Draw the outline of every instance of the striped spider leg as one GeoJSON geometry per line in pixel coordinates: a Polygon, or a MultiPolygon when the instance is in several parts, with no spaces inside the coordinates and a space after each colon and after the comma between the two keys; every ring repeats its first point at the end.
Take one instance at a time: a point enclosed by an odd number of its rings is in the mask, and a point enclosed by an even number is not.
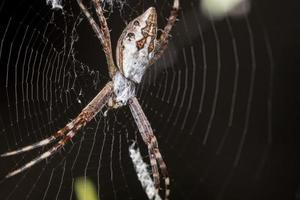
{"type": "Polygon", "coordinates": [[[150,65],[154,64],[163,54],[166,49],[168,44],[168,40],[170,36],[170,33],[177,19],[179,12],[179,0],[175,0],[169,17],[168,20],[167,24],[164,28],[160,37],[156,42],[156,46],[154,51],[155,53],[150,63],[150,65]]]}
{"type": "Polygon", "coordinates": [[[100,41],[102,45],[104,53],[105,53],[107,63],[110,77],[113,78],[117,70],[116,66],[115,66],[112,54],[111,41],[110,36],[110,32],[107,24],[106,19],[103,13],[101,0],[92,0],[100,23],[100,28],[97,24],[87,9],[84,5],[81,0],[77,0],[77,2],[82,11],[85,15],[89,22],[97,37],[100,41]]]}
{"type": "Polygon", "coordinates": [[[134,119],[137,125],[139,131],[145,144],[147,145],[149,154],[151,167],[152,169],[153,177],[156,189],[157,188],[159,188],[159,176],[158,165],[160,169],[165,181],[165,199],[169,198],[170,190],[169,191],[170,180],[168,174],[167,167],[163,159],[159,149],[157,140],[154,134],[150,124],[141,107],[136,97],[132,97],[129,101],[129,106],[134,119]]]}
{"type": "Polygon", "coordinates": [[[21,148],[17,150],[5,153],[0,156],[3,157],[14,155],[28,151],[40,147],[47,145],[54,141],[56,139],[62,137],[54,146],[47,151],[21,167],[13,171],[6,175],[6,178],[16,175],[29,168],[52,155],[62,148],[67,142],[71,140],[78,131],[94,118],[103,107],[111,96],[113,92],[113,86],[112,82],[108,82],[106,85],[94,98],[81,112],[77,117],[70,122],[63,128],[58,131],[51,136],[50,137],[28,146],[21,148]]]}

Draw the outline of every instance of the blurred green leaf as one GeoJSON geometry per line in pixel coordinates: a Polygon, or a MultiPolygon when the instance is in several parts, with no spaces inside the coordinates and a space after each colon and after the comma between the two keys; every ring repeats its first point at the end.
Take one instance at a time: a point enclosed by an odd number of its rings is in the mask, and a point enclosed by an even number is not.
{"type": "Polygon", "coordinates": [[[81,178],[76,178],[74,188],[75,186],[75,192],[78,200],[98,200],[97,195],[96,189],[92,181],[89,179],[85,177],[79,177],[81,178]]]}

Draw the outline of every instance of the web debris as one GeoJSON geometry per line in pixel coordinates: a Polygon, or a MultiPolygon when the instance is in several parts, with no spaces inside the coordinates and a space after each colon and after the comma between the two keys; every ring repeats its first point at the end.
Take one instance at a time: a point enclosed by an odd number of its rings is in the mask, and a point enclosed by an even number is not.
{"type": "Polygon", "coordinates": [[[151,177],[147,168],[148,167],[146,163],[144,162],[139,149],[140,148],[136,148],[135,150],[135,143],[133,143],[129,148],[130,157],[134,165],[138,178],[141,183],[143,188],[147,195],[149,200],[161,200],[161,198],[155,188],[154,183],[151,177]]]}
{"type": "Polygon", "coordinates": [[[51,5],[52,8],[50,8],[56,10],[63,9],[62,2],[62,0],[46,0],[46,4],[49,5],[51,5]]]}

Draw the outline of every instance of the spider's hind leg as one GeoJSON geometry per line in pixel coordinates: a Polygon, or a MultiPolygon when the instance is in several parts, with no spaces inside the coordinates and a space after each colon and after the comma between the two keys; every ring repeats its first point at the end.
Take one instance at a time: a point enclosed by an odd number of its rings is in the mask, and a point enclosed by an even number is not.
{"type": "Polygon", "coordinates": [[[105,16],[104,16],[102,8],[102,4],[100,0],[93,0],[93,4],[96,10],[97,16],[98,16],[98,20],[100,24],[98,25],[88,10],[82,2],[82,0],[77,0],[77,2],[81,10],[84,14],[88,20],[97,37],[100,41],[102,45],[104,53],[105,53],[106,59],[108,66],[109,74],[111,78],[114,76],[117,71],[117,69],[114,63],[113,57],[112,54],[111,42],[110,33],[106,20],[105,16]]]}
{"type": "Polygon", "coordinates": [[[154,56],[151,61],[151,64],[154,64],[163,54],[167,47],[169,38],[170,38],[170,33],[177,19],[177,18],[179,11],[179,0],[174,0],[173,5],[167,24],[162,31],[162,34],[161,34],[159,39],[156,42],[156,47],[154,51],[155,52],[154,56]]]}

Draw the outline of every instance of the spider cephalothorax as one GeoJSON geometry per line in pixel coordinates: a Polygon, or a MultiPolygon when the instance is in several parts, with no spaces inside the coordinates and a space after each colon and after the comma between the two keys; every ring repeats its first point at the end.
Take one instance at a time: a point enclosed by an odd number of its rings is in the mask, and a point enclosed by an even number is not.
{"type": "Polygon", "coordinates": [[[9,173],[6,177],[11,177],[31,167],[37,163],[49,157],[64,147],[64,145],[74,137],[78,131],[94,118],[101,110],[106,105],[116,108],[121,106],[128,105],[135,121],[142,138],[148,149],[149,156],[153,180],[154,180],[155,190],[150,192],[145,189],[149,199],[153,199],[153,195],[157,194],[160,187],[160,178],[159,169],[164,179],[165,185],[165,199],[168,199],[170,191],[168,188],[170,180],[169,179],[166,165],[162,157],[158,147],[158,143],[150,124],[139,103],[135,93],[136,84],[140,83],[145,72],[148,67],[160,58],[167,46],[168,42],[169,34],[177,18],[179,7],[179,0],[174,0],[170,17],[159,38],[157,38],[157,14],[155,8],[151,7],[146,11],[128,24],[119,38],[116,51],[117,67],[114,63],[110,38],[110,34],[105,17],[103,13],[101,0],[92,0],[95,9],[99,20],[99,26],[81,1],[77,0],[78,4],[85,15],[101,43],[105,54],[108,67],[109,74],[112,80],[107,83],[88,105],[82,109],[81,113],[65,126],[49,137],[33,144],[19,149],[2,154],[1,157],[9,156],[25,152],[40,147],[47,145],[57,140],[60,140],[48,150],[21,167],[9,173]]]}

